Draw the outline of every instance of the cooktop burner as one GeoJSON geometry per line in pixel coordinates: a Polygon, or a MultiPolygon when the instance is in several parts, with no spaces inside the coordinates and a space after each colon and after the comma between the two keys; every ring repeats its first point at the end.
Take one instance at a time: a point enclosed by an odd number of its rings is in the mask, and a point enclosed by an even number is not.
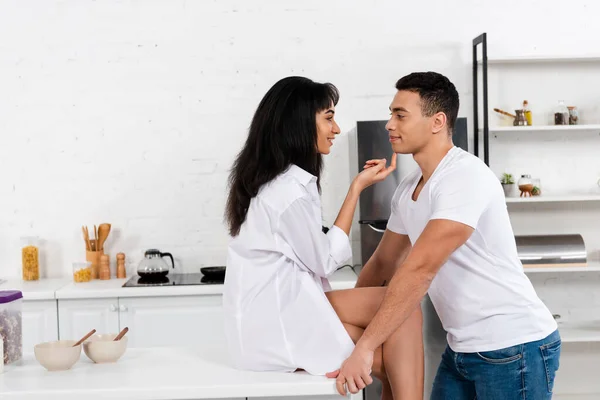
{"type": "Polygon", "coordinates": [[[217,279],[210,277],[208,277],[201,273],[184,273],[182,274],[169,274],[166,276],[161,275],[154,277],[150,277],[146,276],[142,277],[136,275],[130,278],[122,287],[137,287],[160,286],[171,286],[194,285],[219,284],[223,284],[223,279],[217,279]]]}

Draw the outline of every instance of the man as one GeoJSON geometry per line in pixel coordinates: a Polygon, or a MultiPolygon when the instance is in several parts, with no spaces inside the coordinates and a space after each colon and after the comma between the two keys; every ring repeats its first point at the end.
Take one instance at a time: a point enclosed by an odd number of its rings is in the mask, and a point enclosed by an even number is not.
{"type": "Polygon", "coordinates": [[[336,384],[342,395],[348,390],[354,393],[372,381],[369,375],[375,350],[402,324],[428,293],[447,333],[448,343],[434,381],[431,399],[473,400],[551,399],[555,373],[558,368],[561,342],[556,323],[551,314],[536,294],[520,263],[501,185],[493,173],[481,160],[453,145],[452,132],[459,108],[459,97],[454,85],[445,77],[436,73],[412,73],[396,83],[397,92],[390,107],[391,117],[386,126],[394,153],[411,154],[420,168],[401,182],[392,199],[392,213],[380,244],[361,272],[357,286],[381,285],[382,272],[388,267],[379,263],[382,251],[393,251],[400,260],[378,312],[339,371],[336,384]]]}

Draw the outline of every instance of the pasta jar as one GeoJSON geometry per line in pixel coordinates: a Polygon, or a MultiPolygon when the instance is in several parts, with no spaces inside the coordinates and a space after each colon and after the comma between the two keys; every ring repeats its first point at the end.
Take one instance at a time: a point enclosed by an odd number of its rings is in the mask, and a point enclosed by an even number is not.
{"type": "Polygon", "coordinates": [[[28,281],[33,281],[39,279],[39,250],[38,252],[39,244],[39,239],[36,237],[24,237],[21,239],[22,245],[22,276],[23,280],[28,281]]]}
{"type": "Polygon", "coordinates": [[[91,281],[92,277],[92,271],[91,262],[73,262],[73,278],[75,282],[87,282],[91,281]]]}

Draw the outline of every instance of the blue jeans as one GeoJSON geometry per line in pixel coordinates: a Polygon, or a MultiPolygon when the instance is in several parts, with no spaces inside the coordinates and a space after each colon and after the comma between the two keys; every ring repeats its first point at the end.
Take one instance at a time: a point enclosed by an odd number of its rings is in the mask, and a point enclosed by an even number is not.
{"type": "Polygon", "coordinates": [[[561,340],[558,330],[541,340],[522,344],[494,351],[474,353],[457,353],[447,347],[444,353],[434,381],[432,392],[430,399],[435,400],[547,400],[552,398],[552,393],[556,372],[559,367],[559,361],[561,349],[561,340]]]}

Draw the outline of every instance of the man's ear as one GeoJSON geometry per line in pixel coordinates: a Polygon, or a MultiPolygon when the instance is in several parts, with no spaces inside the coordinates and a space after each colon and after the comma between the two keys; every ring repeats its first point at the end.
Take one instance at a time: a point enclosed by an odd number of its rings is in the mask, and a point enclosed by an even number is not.
{"type": "Polygon", "coordinates": [[[439,133],[443,130],[447,123],[447,119],[446,114],[442,112],[439,112],[434,115],[432,131],[435,134],[439,133]]]}

